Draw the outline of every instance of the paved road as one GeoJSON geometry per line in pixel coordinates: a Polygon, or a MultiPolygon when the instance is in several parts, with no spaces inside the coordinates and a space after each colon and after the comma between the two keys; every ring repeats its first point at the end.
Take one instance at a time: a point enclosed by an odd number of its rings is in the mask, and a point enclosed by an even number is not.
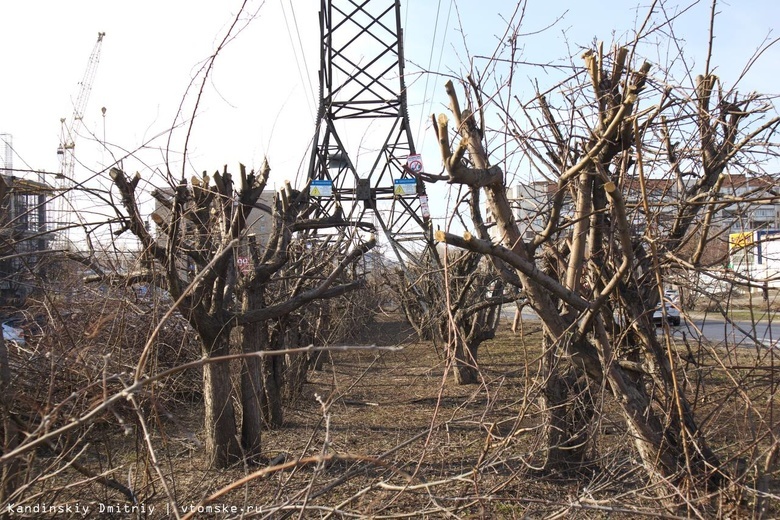
{"type": "Polygon", "coordinates": [[[690,322],[685,322],[678,327],[672,327],[673,334],[677,337],[681,337],[685,334],[692,338],[697,339],[701,336],[712,342],[749,347],[754,347],[757,342],[766,347],[773,346],[780,349],[780,320],[771,322],[763,321],[753,324],[749,321],[737,321],[729,323],[721,318],[716,319],[710,318],[705,319],[695,318],[690,322]]]}
{"type": "MultiPolygon", "coordinates": [[[[770,323],[766,321],[759,322],[754,325],[747,321],[736,321],[732,323],[727,323],[720,317],[708,317],[704,319],[700,317],[693,317],[691,321],[684,320],[680,326],[670,328],[674,336],[682,338],[684,334],[690,338],[697,339],[701,336],[711,342],[718,344],[738,345],[748,347],[755,347],[755,342],[751,337],[764,346],[774,346],[780,349],[780,319],[770,323]]],[[[531,310],[525,307],[522,314],[523,319],[527,321],[539,321],[538,316],[531,310]]],[[[514,306],[506,306],[502,311],[502,316],[511,323],[514,315],[514,306]]],[[[659,335],[664,331],[658,326],[659,335]]]]}

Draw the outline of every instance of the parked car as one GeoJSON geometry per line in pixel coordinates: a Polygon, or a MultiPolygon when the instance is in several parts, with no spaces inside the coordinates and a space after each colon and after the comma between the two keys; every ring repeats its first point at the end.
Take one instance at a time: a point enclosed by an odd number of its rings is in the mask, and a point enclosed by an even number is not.
{"type": "MultiPolygon", "coordinates": [[[[669,323],[674,326],[679,326],[681,323],[681,316],[679,310],[669,301],[663,303],[665,310],[666,318],[669,323]]],[[[661,326],[662,324],[664,313],[660,303],[656,308],[653,315],[653,321],[657,326],[661,326]]]]}
{"type": "Polygon", "coordinates": [[[679,304],[680,300],[680,295],[678,291],[673,289],[666,289],[664,292],[664,299],[676,304],[679,304]]]}

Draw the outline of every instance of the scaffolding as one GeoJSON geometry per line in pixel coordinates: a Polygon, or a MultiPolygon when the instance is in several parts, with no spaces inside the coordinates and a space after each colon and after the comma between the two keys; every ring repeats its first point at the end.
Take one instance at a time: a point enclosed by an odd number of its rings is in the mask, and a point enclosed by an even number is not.
{"type": "Polygon", "coordinates": [[[13,170],[9,162],[6,162],[0,179],[0,198],[2,205],[0,212],[0,303],[6,304],[10,301],[22,301],[38,284],[39,264],[43,254],[48,249],[51,238],[47,224],[47,205],[52,192],[51,187],[44,183],[16,177],[5,172],[13,170]]]}

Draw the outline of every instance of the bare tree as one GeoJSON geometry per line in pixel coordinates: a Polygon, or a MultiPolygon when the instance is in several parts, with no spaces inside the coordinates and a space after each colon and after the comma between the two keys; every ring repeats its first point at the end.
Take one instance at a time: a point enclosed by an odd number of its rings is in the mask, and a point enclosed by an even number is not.
{"type": "MultiPolygon", "coordinates": [[[[686,477],[707,485],[720,485],[725,472],[694,418],[691,405],[678,377],[676,356],[670,344],[660,342],[650,318],[662,295],[666,274],[685,265],[703,268],[701,252],[712,237],[711,216],[725,170],[777,127],[777,119],[755,123],[767,108],[756,97],[721,94],[717,107],[711,107],[715,78],[711,75],[699,76],[694,96],[677,95],[672,85],[658,84],[652,105],[640,111],[638,103],[648,84],[651,65],[646,61],[634,70],[632,50],[618,46],[610,56],[600,47],[583,55],[585,75],[577,74],[561,87],[563,108],[553,108],[542,93],[522,107],[529,117],[525,128],[510,116],[516,111],[507,104],[498,108],[507,132],[544,178],[553,178],[554,191],[542,213],[546,223],[529,237],[522,232],[507,195],[506,176],[500,164],[490,164],[487,141],[475,113],[481,106],[462,109],[452,81],[446,87],[459,141],[451,145],[447,116],[439,116],[437,134],[449,181],[484,191],[495,226],[494,241],[466,232],[462,237],[446,232],[437,233],[438,240],[502,260],[515,271],[528,300],[542,320],[547,340],[544,406],[548,411],[548,467],[581,463],[587,456],[595,390],[604,384],[614,396],[650,479],[658,484],[678,483],[686,477]],[[650,193],[649,157],[653,157],[653,175],[678,176],[661,196],[650,193]],[[694,131],[699,138],[688,137],[679,148],[669,144],[670,120],[678,132],[694,131]],[[682,244],[698,236],[699,246],[683,257],[682,244]],[[670,162],[663,167],[656,158],[662,149],[670,162]],[[682,158],[693,171],[682,172],[682,158]]],[[[470,80],[471,89],[481,88],[470,80]]],[[[502,97],[482,95],[488,100],[502,97]]]]}
{"type": "Polygon", "coordinates": [[[407,319],[421,339],[430,340],[444,345],[457,384],[474,384],[480,382],[478,358],[478,349],[483,342],[494,338],[499,324],[502,305],[516,300],[519,296],[518,291],[509,290],[493,262],[484,259],[479,254],[453,251],[445,252],[443,264],[431,263],[410,268],[416,275],[414,282],[410,284],[406,275],[399,271],[393,285],[407,319]]]}
{"type": "MultiPolygon", "coordinates": [[[[240,401],[243,407],[240,446],[238,442],[230,364],[226,362],[206,362],[203,370],[206,450],[212,464],[222,468],[243,456],[255,457],[260,454],[260,435],[263,416],[273,423],[281,422],[279,374],[274,368],[275,360],[262,361],[252,354],[270,348],[266,326],[269,321],[285,316],[311,301],[339,296],[361,285],[359,273],[351,280],[346,269],[374,245],[371,239],[344,255],[326,258],[314,255],[304,278],[300,272],[296,291],[277,295],[273,302],[265,301],[268,285],[289,261],[293,233],[335,224],[331,222],[306,220],[303,216],[307,207],[306,199],[287,185],[278,195],[273,212],[273,231],[267,244],[251,244],[247,236],[247,217],[265,188],[270,169],[266,163],[259,173],[248,172],[241,166],[238,186],[234,189],[233,176],[226,171],[193,179],[190,185],[183,181],[175,188],[172,201],[157,195],[169,208],[167,219],[158,214],[154,218],[164,231],[164,240],[155,239],[143,224],[134,195],[139,176],[129,179],[118,169],[111,169],[111,176],[122,197],[125,225],[143,243],[142,272],[136,274],[165,286],[200,337],[204,358],[228,357],[231,352],[231,331],[238,325],[242,326],[243,363],[240,401]],[[248,248],[254,261],[249,273],[241,276],[236,269],[236,260],[240,247],[248,248]]],[[[145,361],[142,357],[138,364],[136,379],[144,377],[145,361]]]]}
{"type": "MultiPolygon", "coordinates": [[[[439,251],[431,247],[422,265],[410,266],[415,274],[415,281],[410,284],[407,277],[400,271],[394,287],[408,321],[415,329],[420,337],[444,344],[457,384],[474,384],[480,382],[478,350],[482,343],[495,337],[499,324],[502,305],[515,301],[521,297],[521,292],[510,288],[520,286],[517,276],[499,259],[493,258],[485,259],[481,254],[444,247],[439,251]]],[[[482,238],[489,239],[488,229],[483,220],[479,189],[469,189],[465,202],[471,218],[482,238]]],[[[444,177],[425,174],[428,181],[444,180],[444,177]]]]}

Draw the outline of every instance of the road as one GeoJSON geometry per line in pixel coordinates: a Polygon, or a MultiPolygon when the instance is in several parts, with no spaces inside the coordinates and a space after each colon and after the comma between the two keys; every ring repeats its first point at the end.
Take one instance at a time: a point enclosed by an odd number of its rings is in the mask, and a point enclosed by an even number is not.
{"type": "Polygon", "coordinates": [[[700,336],[714,343],[752,347],[756,346],[753,338],[764,346],[780,347],[780,321],[761,321],[753,324],[749,321],[741,321],[727,322],[721,318],[715,318],[708,317],[707,319],[695,318],[690,321],[685,321],[678,327],[671,327],[674,337],[681,337],[685,335],[697,340],[700,336]]]}
{"type": "MultiPolygon", "coordinates": [[[[690,321],[685,319],[679,327],[669,327],[674,336],[682,339],[684,335],[697,341],[700,336],[715,344],[721,344],[738,345],[746,347],[752,347],[756,344],[749,337],[753,337],[764,346],[772,345],[780,349],[780,319],[771,322],[763,321],[756,323],[754,328],[750,321],[735,321],[729,324],[721,317],[715,317],[709,316],[705,319],[700,316],[693,316],[690,321]]],[[[524,321],[539,321],[538,316],[526,306],[521,313],[524,321]]],[[[506,306],[502,311],[502,317],[511,323],[514,315],[514,307],[506,306]]],[[[657,328],[659,335],[663,332],[662,327],[657,328]]]]}

